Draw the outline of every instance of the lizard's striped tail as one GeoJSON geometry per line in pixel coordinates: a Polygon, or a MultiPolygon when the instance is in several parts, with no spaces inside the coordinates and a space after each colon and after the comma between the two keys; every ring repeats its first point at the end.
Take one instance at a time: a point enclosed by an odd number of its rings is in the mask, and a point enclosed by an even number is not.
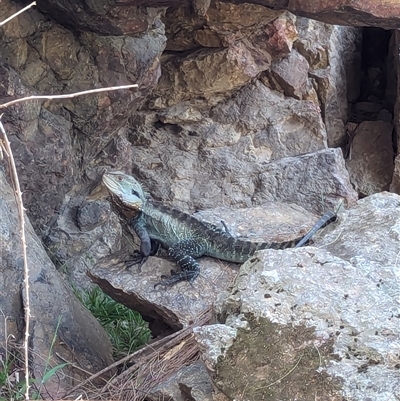
{"type": "Polygon", "coordinates": [[[320,229],[335,221],[337,217],[336,213],[332,212],[333,211],[328,211],[320,218],[312,228],[295,246],[295,248],[301,247],[302,246],[307,243],[312,236],[320,229]]]}

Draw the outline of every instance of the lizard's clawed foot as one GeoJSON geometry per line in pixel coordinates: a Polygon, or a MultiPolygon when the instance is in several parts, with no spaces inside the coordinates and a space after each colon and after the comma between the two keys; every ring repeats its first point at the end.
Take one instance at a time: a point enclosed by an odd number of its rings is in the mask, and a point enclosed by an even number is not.
{"type": "Polygon", "coordinates": [[[171,287],[176,284],[182,281],[187,281],[189,282],[191,286],[193,286],[193,282],[196,277],[197,277],[198,273],[193,271],[187,272],[177,272],[173,270],[171,270],[170,275],[162,275],[161,277],[161,281],[160,281],[154,285],[154,289],[155,288],[160,285],[167,287],[171,287]]]}
{"type": "Polygon", "coordinates": [[[144,263],[144,262],[149,258],[144,256],[137,250],[125,261],[125,265],[128,269],[135,265],[138,265],[138,271],[141,272],[141,268],[144,263]]]}

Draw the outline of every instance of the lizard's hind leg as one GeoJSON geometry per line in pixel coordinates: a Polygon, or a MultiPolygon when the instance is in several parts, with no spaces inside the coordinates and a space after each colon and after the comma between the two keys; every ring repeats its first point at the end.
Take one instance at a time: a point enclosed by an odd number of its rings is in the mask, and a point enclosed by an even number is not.
{"type": "Polygon", "coordinates": [[[174,245],[168,249],[169,256],[176,262],[181,269],[181,271],[171,271],[171,275],[165,275],[161,276],[161,281],[155,285],[155,287],[159,285],[171,286],[181,281],[188,281],[192,284],[193,282],[198,276],[200,272],[200,266],[195,258],[204,255],[204,250],[202,246],[198,241],[192,240],[184,240],[174,245]]]}

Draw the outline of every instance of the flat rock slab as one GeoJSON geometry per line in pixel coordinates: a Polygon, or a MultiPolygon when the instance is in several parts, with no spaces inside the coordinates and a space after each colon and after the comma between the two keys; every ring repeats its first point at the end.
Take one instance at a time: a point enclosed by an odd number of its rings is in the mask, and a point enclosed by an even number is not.
{"type": "Polygon", "coordinates": [[[254,241],[285,241],[294,239],[305,234],[317,220],[319,216],[314,215],[300,206],[293,204],[287,204],[279,202],[267,202],[262,205],[248,208],[233,209],[225,207],[218,207],[197,212],[193,215],[198,219],[207,221],[222,227],[221,219],[225,223],[230,233],[235,236],[245,238],[254,241]]]}
{"type": "MultiPolygon", "coordinates": [[[[338,0],[330,2],[319,0],[306,1],[302,0],[290,0],[288,8],[292,13],[313,19],[317,19],[329,24],[340,25],[367,26],[378,26],[387,29],[396,29],[399,25],[400,5],[397,1],[391,0],[387,1],[365,0],[338,0]]],[[[266,0],[261,3],[268,5],[276,5],[275,1],[266,0]]]]}
{"type": "Polygon", "coordinates": [[[316,234],[314,238],[315,246],[323,247],[336,256],[348,261],[358,268],[360,272],[374,276],[377,285],[383,290],[393,293],[398,290],[399,280],[399,252],[400,230],[400,195],[383,192],[359,200],[354,207],[340,214],[338,222],[329,226],[324,230],[323,235],[316,234]]]}
{"type": "Polygon", "coordinates": [[[200,262],[201,268],[201,274],[191,286],[188,282],[181,282],[170,288],[160,286],[154,288],[155,284],[159,282],[161,275],[169,275],[171,270],[176,270],[176,264],[168,260],[157,257],[150,257],[144,264],[140,273],[136,267],[126,269],[124,261],[128,259],[130,255],[125,252],[120,252],[104,259],[90,271],[90,276],[102,289],[116,300],[135,310],[139,311],[144,316],[163,321],[169,326],[176,330],[191,325],[198,315],[210,306],[218,294],[231,285],[238,271],[238,265],[209,258],[202,258],[200,262]]]}

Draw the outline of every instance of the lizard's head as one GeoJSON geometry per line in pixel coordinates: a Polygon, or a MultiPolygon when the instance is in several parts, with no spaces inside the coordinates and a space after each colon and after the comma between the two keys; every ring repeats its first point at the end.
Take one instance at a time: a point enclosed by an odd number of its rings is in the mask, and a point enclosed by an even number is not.
{"type": "Polygon", "coordinates": [[[141,210],[142,207],[146,200],[145,194],[140,184],[132,177],[122,172],[118,171],[111,171],[103,174],[102,181],[109,191],[113,198],[116,198],[118,202],[127,207],[136,210],[141,210]]]}

